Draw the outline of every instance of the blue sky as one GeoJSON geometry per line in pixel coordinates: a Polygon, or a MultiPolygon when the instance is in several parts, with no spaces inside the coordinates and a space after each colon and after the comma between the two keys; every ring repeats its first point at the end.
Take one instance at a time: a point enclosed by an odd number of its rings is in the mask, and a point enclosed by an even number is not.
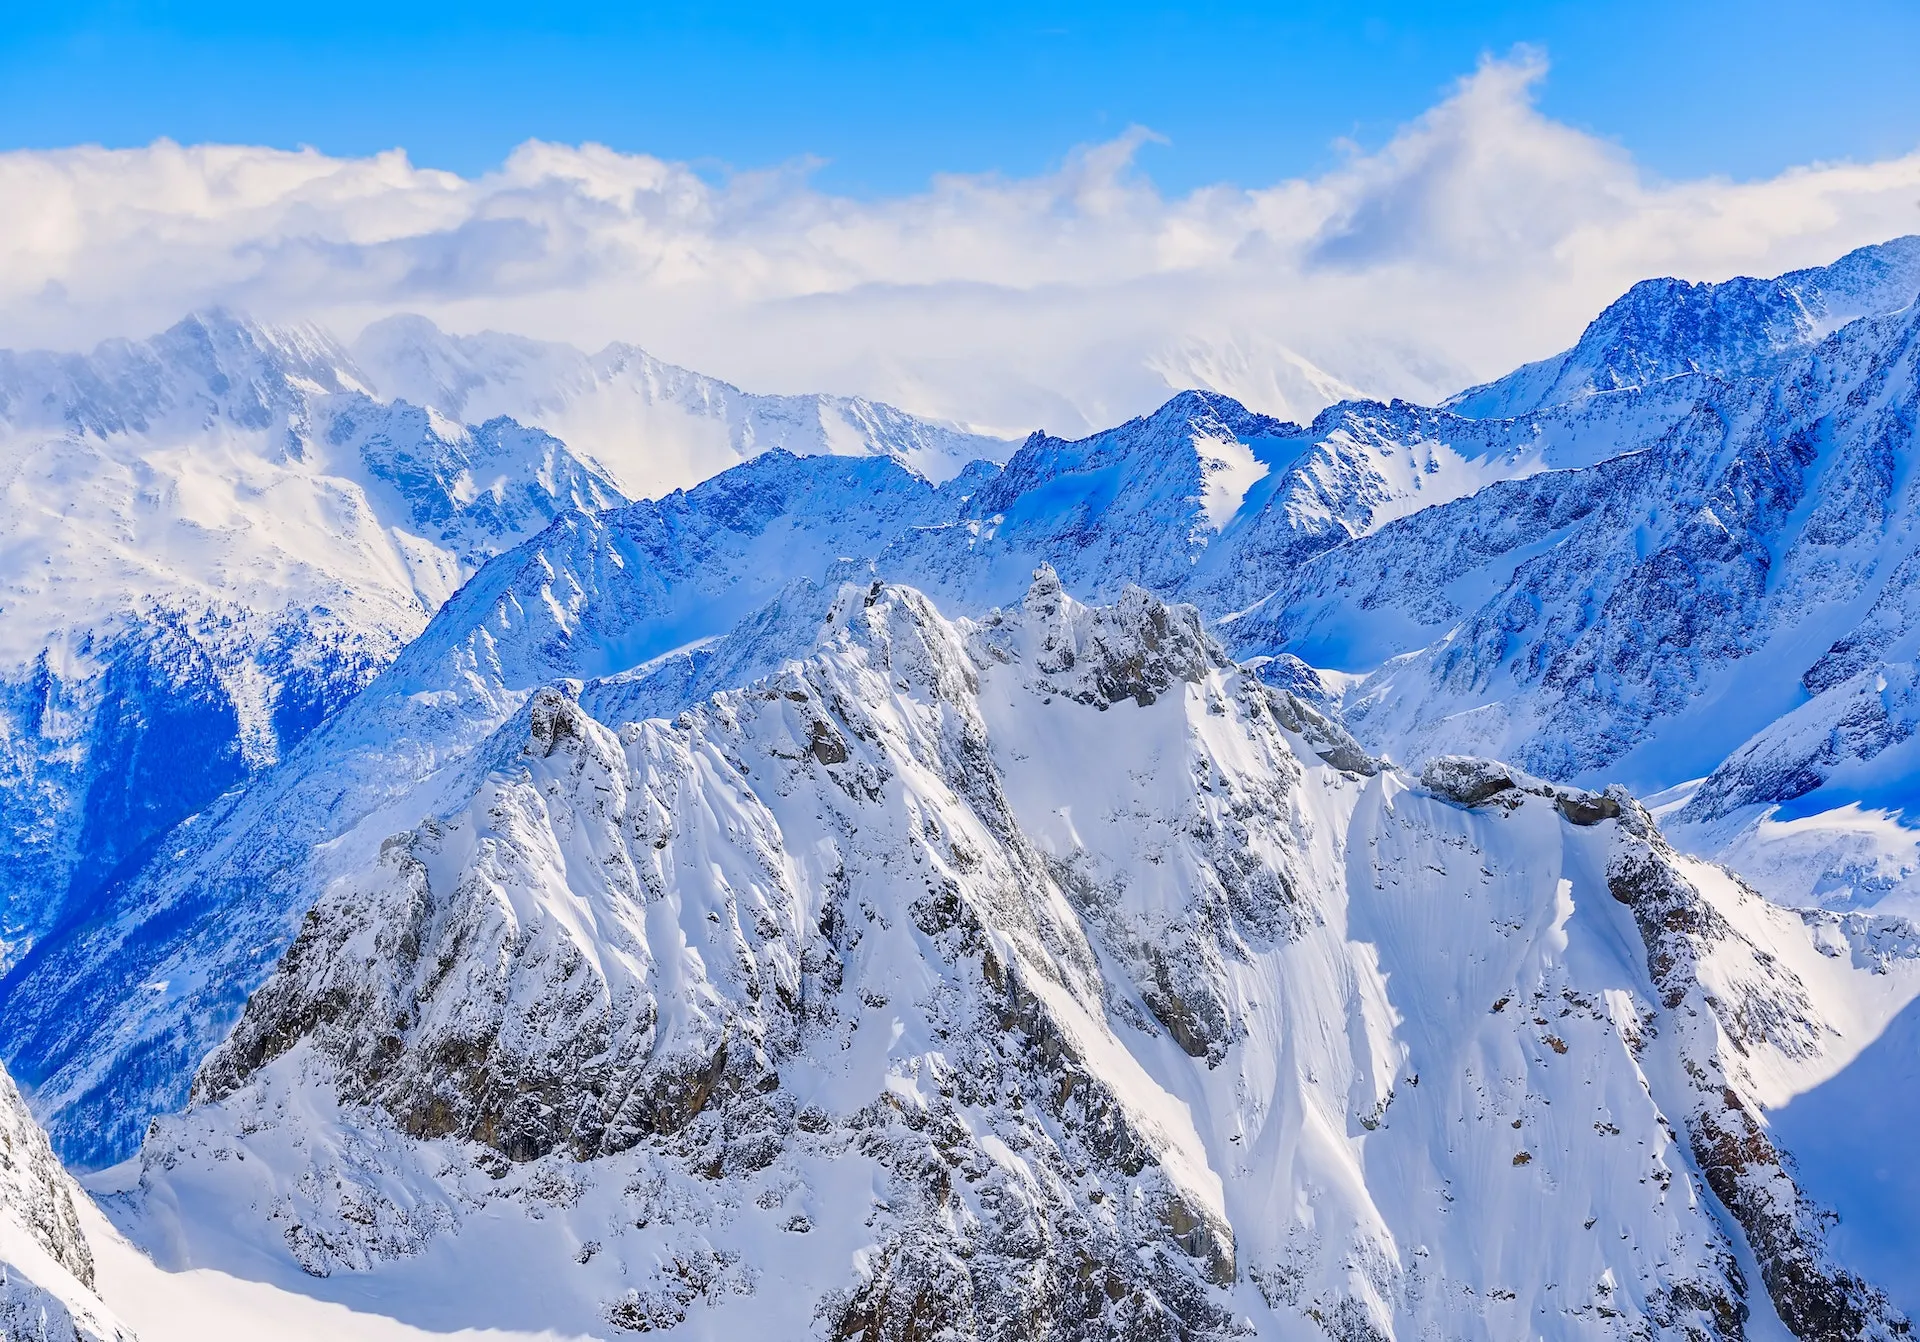
{"type": "Polygon", "coordinates": [[[148,0],[1,1],[0,189],[0,346],[79,348],[109,336],[146,334],[210,305],[352,334],[393,312],[421,313],[453,331],[501,330],[597,349],[615,339],[755,390],[852,392],[1003,433],[1086,431],[1153,407],[1174,387],[1207,386],[1288,418],[1356,393],[1430,401],[1568,345],[1603,306],[1640,278],[1777,274],[1920,229],[1920,0],[1575,3],[1151,8],[1126,4],[696,6],[411,5],[405,0],[169,4],[148,0]]]}
{"type": "Polygon", "coordinates": [[[1489,54],[1532,43],[1552,61],[1538,104],[1547,116],[1620,144],[1654,175],[1760,177],[1812,160],[1885,158],[1920,146],[1920,4],[1908,0],[1828,0],[1817,6],[1756,0],[1334,5],[918,4],[541,5],[350,0],[314,5],[78,1],[32,6],[8,0],[0,27],[0,147],[137,146],[158,138],[314,147],[343,156],[403,145],[417,163],[477,174],[529,136],[653,153],[716,172],[821,158],[820,185],[855,196],[912,192],[937,171],[1033,173],[1136,122],[1168,138],[1143,152],[1139,165],[1168,192],[1218,180],[1257,185],[1330,167],[1344,138],[1374,149],[1489,54]]]}

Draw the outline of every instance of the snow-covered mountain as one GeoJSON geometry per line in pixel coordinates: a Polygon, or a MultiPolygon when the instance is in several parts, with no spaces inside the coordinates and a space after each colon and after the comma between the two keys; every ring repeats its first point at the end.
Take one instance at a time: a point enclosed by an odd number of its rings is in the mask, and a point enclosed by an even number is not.
{"type": "MultiPolygon", "coordinates": [[[[323,331],[267,328],[217,311],[190,318],[149,341],[110,341],[87,355],[0,352],[0,827],[0,970],[18,961],[51,928],[88,914],[99,891],[138,870],[163,832],[277,761],[386,665],[479,565],[569,510],[597,510],[629,501],[608,471],[531,422],[475,411],[487,390],[462,383],[446,404],[378,398],[374,379],[323,331]]],[[[547,360],[543,384],[524,361],[511,385],[534,414],[552,411],[571,429],[598,415],[593,448],[635,493],[718,470],[768,447],[902,458],[945,478],[972,449],[991,455],[1010,446],[925,423],[886,406],[825,398],[756,398],[624,349],[578,367],[634,374],[581,392],[559,348],[479,338],[463,343],[420,323],[387,323],[361,343],[413,392],[407,369],[441,367],[449,351],[532,350],[547,360]],[[662,395],[652,418],[608,411],[615,394],[662,395]]]]}
{"type": "Polygon", "coordinates": [[[1507,417],[1610,391],[1645,386],[1693,372],[1734,379],[1764,374],[1853,319],[1899,310],[1920,294],[1920,235],[1855,250],[1831,265],[1792,272],[1774,279],[1739,278],[1720,283],[1694,283],[1668,278],[1640,282],[1597,317],[1572,349],[1450,398],[1446,408],[1472,417],[1507,417]]]}
{"type": "Polygon", "coordinates": [[[1490,483],[1591,464],[1617,454],[1620,443],[1659,435],[1691,409],[1691,401],[1664,395],[1614,399],[1583,409],[1552,410],[1522,421],[1476,421],[1406,404],[1348,403],[1330,408],[1305,427],[1261,416],[1218,394],[1187,391],[1153,414],[1074,443],[1035,434],[993,479],[983,479],[951,526],[917,529],[884,555],[887,571],[976,606],[1015,599],[1035,561],[1052,562],[1075,592],[1108,598],[1128,581],[1194,601],[1212,616],[1224,617],[1262,600],[1310,557],[1381,528],[1398,518],[1473,494],[1490,483]]]}
{"type": "Polygon", "coordinates": [[[902,527],[949,511],[948,494],[888,458],[797,458],[775,451],[688,492],[610,512],[566,514],[532,541],[488,564],[363,692],[250,787],[222,798],[168,836],[155,861],[116,885],[89,921],[59,928],[0,987],[6,1044],[68,1159],[106,1165],[130,1153],[152,1115],[184,1101],[193,1066],[224,1035],[249,993],[270,970],[334,865],[391,833],[390,800],[443,771],[457,775],[475,748],[537,689],[557,679],[607,676],[718,634],[780,591],[797,568],[823,580],[848,555],[873,554],[902,527]]]}
{"type": "Polygon", "coordinates": [[[834,582],[861,569],[917,583],[955,610],[975,613],[1019,597],[1036,563],[1053,563],[1077,592],[1111,598],[1128,581],[1202,597],[1213,610],[1229,610],[1275,583],[1301,559],[1431,499],[1452,498],[1481,480],[1592,454],[1612,423],[1589,417],[1567,433],[1550,426],[1517,445],[1466,420],[1449,441],[1427,433],[1435,414],[1410,407],[1348,407],[1305,429],[1260,417],[1221,397],[1190,392],[1145,418],[1074,444],[1035,435],[1001,471],[982,463],[938,489],[891,459],[799,458],[774,451],[683,494],[601,515],[572,514],[484,570],[348,709],[250,789],[210,805],[119,884],[88,920],[56,929],[39,955],[0,986],[0,1036],[69,1159],[106,1164],[129,1153],[150,1116],[183,1101],[192,1064],[216,1043],[291,937],[350,832],[378,844],[393,792],[460,761],[534,690],[559,676],[598,681],[584,696],[613,717],[672,713],[805,652],[834,582]]]}
{"type": "Polygon", "coordinates": [[[1897,1337],[1920,1302],[1918,1188],[1878,1151],[1920,1085],[1896,1054],[1920,1026],[1920,843],[1905,822],[1920,632],[1913,611],[1919,242],[1910,238],[1774,281],[1637,285],[1568,354],[1437,408],[1348,401],[1299,426],[1202,392],[1079,442],[1034,434],[1005,460],[954,468],[975,439],[831,398],[756,398],[644,357],[383,323],[349,357],[323,336],[203,318],[149,344],[8,363],[9,500],[28,538],[6,551],[0,614],[22,657],[0,729],[10,971],[0,980],[0,1047],[67,1160],[100,1167],[143,1149],[141,1185],[114,1212],[134,1239],[181,1264],[345,1277],[334,1293],[425,1327],[736,1332],[746,1316],[832,1336],[984,1335],[1029,1316],[1049,1335],[1897,1337]],[[630,504],[638,432],[710,480],[630,504]],[[501,1263],[534,1264],[552,1289],[530,1296],[501,1263]]]}
{"type": "Polygon", "coordinates": [[[1902,745],[1912,732],[1903,694],[1920,636],[1910,595],[1920,498],[1908,469],[1920,405],[1919,307],[1900,311],[1856,320],[1757,378],[1680,374],[1651,388],[1602,394],[1508,422],[1522,429],[1542,416],[1585,416],[1589,407],[1654,398],[1685,409],[1659,433],[1620,441],[1618,454],[1585,468],[1535,473],[1408,516],[1299,565],[1260,606],[1233,623],[1232,643],[1243,652],[1287,650],[1315,663],[1368,674],[1345,692],[1346,719],[1364,741],[1406,759],[1459,749],[1507,756],[1549,777],[1622,778],[1651,793],[1712,774],[1673,819],[1687,841],[1723,855],[1738,851],[1775,894],[1830,903],[1871,902],[1904,885],[1920,860],[1903,828],[1880,823],[1910,803],[1902,745]],[[1765,858],[1752,846],[1763,819],[1779,851],[1765,858]],[[1792,831],[1784,823],[1826,817],[1792,831]],[[1842,812],[1869,808],[1854,824],[1842,812]]]}
{"type": "Polygon", "coordinates": [[[361,1275],[339,1291],[421,1327],[837,1337],[1378,1337],[1905,1336],[1898,1305],[1832,1253],[1818,1186],[1802,1186],[1767,1134],[1765,1113],[1832,1081],[1920,991],[1920,944],[1861,915],[1805,918],[1769,906],[1722,871],[1675,855],[1629,795],[1558,789],[1482,761],[1442,760],[1419,783],[1380,768],[1310,706],[1233,665],[1186,608],[1129,589],[1109,608],[1079,606],[1044,569],[1019,607],[956,623],[911,589],[864,583],[839,588],[810,657],[676,717],[607,728],[558,686],[527,698],[456,790],[429,786],[394,811],[415,819],[339,874],[195,1086],[193,1105],[148,1138],[138,1187],[112,1207],[125,1230],[185,1264],[245,1271],[361,1275]]]}
{"type": "MultiPolygon", "coordinates": [[[[1805,412],[1783,432],[1769,383],[1683,377],[1497,421],[1397,404],[1335,406],[1306,428],[1256,416],[1221,396],[1185,393],[1152,415],[1073,444],[1036,435],[1000,471],[983,464],[938,490],[892,463],[767,455],[690,492],[590,521],[571,517],[485,573],[328,733],[266,780],[187,828],[90,923],[67,930],[0,988],[0,1033],[68,1158],[103,1164],[130,1152],[149,1116],[184,1100],[190,1066],[218,1040],[296,930],[338,856],[384,839],[389,799],[421,777],[455,768],[539,686],[561,676],[589,681],[581,700],[610,722],[677,711],[804,653],[838,579],[863,570],[918,586],[957,614],[1016,600],[1035,564],[1050,563],[1080,596],[1110,600],[1127,581],[1197,602],[1245,653],[1377,673],[1343,698],[1363,739],[1406,760],[1457,749],[1510,756],[1541,773],[1664,787],[1704,773],[1766,719],[1765,700],[1728,712],[1712,678],[1774,665],[1723,643],[1759,626],[1696,597],[1677,603],[1660,575],[1699,564],[1684,548],[1715,525],[1688,520],[1723,483],[1740,495],[1814,406],[1848,403],[1860,376],[1910,388],[1904,366],[1865,356],[1793,394],[1805,412]],[[1522,659],[1501,653],[1518,611],[1539,607],[1541,636],[1568,641],[1588,622],[1599,627],[1569,664],[1616,628],[1643,641],[1639,672],[1605,682],[1611,701],[1549,667],[1558,642],[1522,659]],[[1741,407],[1753,461],[1717,450],[1713,427],[1741,407]],[[1609,576],[1650,593],[1615,614],[1589,596],[1609,576]],[[1640,740],[1691,747],[1645,768],[1629,753],[1640,740]],[[1679,535],[1682,558],[1636,551],[1658,527],[1679,535]],[[1469,617],[1500,636],[1460,633],[1469,617]],[[1486,662],[1461,669],[1464,643],[1486,662]]],[[[1836,349],[1893,328],[1866,322],[1832,337],[1836,349]]],[[[1794,896],[1834,889],[1833,871],[1820,864],[1794,896]]],[[[1695,846],[1717,853],[1732,840],[1710,835],[1695,846]]]]}

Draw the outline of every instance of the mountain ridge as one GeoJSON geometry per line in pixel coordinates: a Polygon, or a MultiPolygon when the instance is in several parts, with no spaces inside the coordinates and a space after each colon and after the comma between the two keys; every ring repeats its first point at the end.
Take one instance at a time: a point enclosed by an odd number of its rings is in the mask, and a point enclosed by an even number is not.
{"type": "MultiPolygon", "coordinates": [[[[394,839],[310,913],[299,941],[197,1081],[192,1107],[157,1126],[123,1221],[137,1233],[179,1200],[255,1206],[306,1272],[367,1273],[405,1300],[411,1275],[505,1251],[483,1228],[511,1216],[518,1248],[566,1283],[542,1314],[575,1327],[725,1333],[745,1310],[848,1337],[946,1320],[965,1335],[996,1336],[1036,1316],[1063,1337],[1287,1335],[1294,1326],[1381,1337],[1434,1324],[1488,1338],[1547,1311],[1563,1336],[1611,1336],[1614,1317],[1674,1335],[1738,1339],[1752,1316],[1839,1320],[1858,1337],[1902,1336],[1898,1310],[1830,1257],[1819,1212],[1753,1125],[1789,1072],[1844,1067],[1850,1045],[1825,1041],[1820,1020],[1878,979],[1822,955],[1813,928],[1668,848],[1629,796],[1552,789],[1483,761],[1451,760],[1415,784],[1356,753],[1338,730],[1311,746],[1305,705],[1236,668],[1188,609],[1130,589],[1110,608],[1083,608],[1043,569],[1020,607],[956,625],[911,588],[843,584],[816,655],[680,716],[608,730],[559,690],[541,690],[508,725],[471,800],[394,839]],[[1476,1220],[1469,1250],[1449,1228],[1455,1188],[1511,1210],[1515,1237],[1476,1220]],[[875,1245],[849,1275],[841,1239],[856,1227],[875,1245]]],[[[472,1306],[407,1306],[444,1328],[501,1308],[486,1290],[472,1306]]],[[[1898,952],[1887,964],[1905,997],[1920,992],[1920,962],[1898,952]]]]}
{"type": "MultiPolygon", "coordinates": [[[[108,340],[89,353],[0,352],[0,731],[0,970],[14,963],[54,926],[89,914],[103,886],[153,854],[164,832],[260,774],[368,684],[479,566],[569,509],[597,510],[632,501],[603,470],[548,432],[499,415],[468,425],[431,407],[377,399],[374,379],[341,344],[314,326],[272,327],[217,309],[191,315],[148,341],[108,340]]],[[[803,449],[908,457],[926,466],[994,441],[953,434],[880,404],[834,401],[846,414],[833,432],[799,433],[803,449]]],[[[763,414],[725,458],[734,462],[799,429],[763,414]]],[[[757,399],[682,369],[673,374],[724,394],[719,411],[801,405],[757,399]]]]}
{"type": "Polygon", "coordinates": [[[1766,280],[1741,277],[1716,283],[1694,283],[1670,278],[1642,280],[1596,318],[1573,348],[1549,359],[1527,365],[1501,379],[1460,392],[1442,404],[1466,416],[1498,418],[1689,373],[1707,373],[1724,377],[1754,376],[1854,319],[1896,311],[1920,298],[1920,234],[1856,249],[1830,265],[1811,267],[1766,280]]]}

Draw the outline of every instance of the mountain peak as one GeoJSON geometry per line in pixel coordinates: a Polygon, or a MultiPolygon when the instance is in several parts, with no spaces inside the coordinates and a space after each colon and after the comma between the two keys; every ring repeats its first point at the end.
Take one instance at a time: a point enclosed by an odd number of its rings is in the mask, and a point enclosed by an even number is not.
{"type": "Polygon", "coordinates": [[[1248,437],[1282,436],[1300,431],[1300,426],[1251,409],[1227,394],[1203,389],[1188,389],[1177,393],[1146,418],[1147,422],[1161,424],[1208,423],[1220,426],[1236,436],[1248,437]]]}

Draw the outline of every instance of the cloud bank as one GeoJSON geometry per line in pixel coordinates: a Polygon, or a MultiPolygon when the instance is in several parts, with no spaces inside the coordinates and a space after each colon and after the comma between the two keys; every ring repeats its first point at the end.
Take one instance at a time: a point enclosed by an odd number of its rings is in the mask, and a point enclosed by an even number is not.
{"type": "Polygon", "coordinates": [[[1303,415],[1350,391],[1430,400],[1571,343],[1590,316],[1635,280],[1659,273],[1709,280],[1825,262],[1856,246],[1920,229],[1920,152],[1881,163],[1810,165],[1758,182],[1650,180],[1617,146],[1542,116],[1531,99],[1545,63],[1525,51],[1483,65],[1376,153],[1355,153],[1321,177],[1164,196],[1133,167],[1145,130],[1078,151],[1044,177],[945,176],[914,196],[856,201],[815,190],[804,167],[707,180],[685,165],[599,147],[527,142],[498,171],[473,179],[413,166],[400,150],[358,160],[234,145],[0,153],[0,344],[67,347],[159,329],[192,308],[220,303],[271,320],[313,320],[349,336],[374,317],[416,310],[451,330],[503,329],[592,347],[617,338],[757,390],[858,392],[991,430],[1073,432],[1144,410],[1175,386],[1208,385],[1275,412],[1303,415]]]}

